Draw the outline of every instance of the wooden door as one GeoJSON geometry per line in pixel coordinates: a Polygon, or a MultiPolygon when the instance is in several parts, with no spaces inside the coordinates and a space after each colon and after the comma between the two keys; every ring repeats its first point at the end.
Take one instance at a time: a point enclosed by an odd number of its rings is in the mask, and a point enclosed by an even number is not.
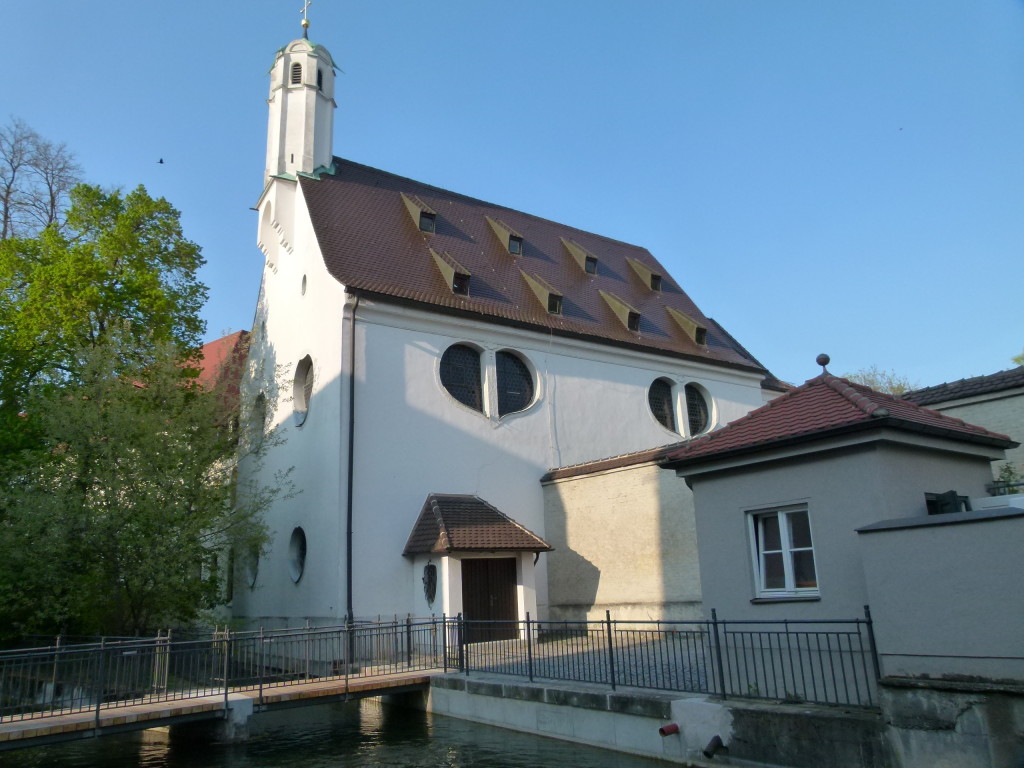
{"type": "Polygon", "coordinates": [[[516,589],[517,585],[516,558],[487,558],[462,560],[463,617],[467,621],[465,642],[480,642],[514,638],[518,635],[516,622],[518,618],[516,589]]]}

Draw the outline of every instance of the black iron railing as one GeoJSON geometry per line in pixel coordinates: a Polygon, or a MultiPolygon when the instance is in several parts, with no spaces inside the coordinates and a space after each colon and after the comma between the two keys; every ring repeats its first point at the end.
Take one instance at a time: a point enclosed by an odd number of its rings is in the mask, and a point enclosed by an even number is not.
{"type": "Polygon", "coordinates": [[[713,611],[711,621],[667,622],[598,621],[477,621],[447,617],[354,623],[334,627],[245,632],[216,631],[204,639],[172,640],[169,633],[153,638],[109,641],[0,652],[0,718],[35,718],[76,712],[100,710],[151,702],[221,695],[240,690],[259,691],[258,707],[266,689],[315,681],[367,678],[412,671],[486,672],[537,679],[763,699],[874,707],[878,669],[870,618],[841,621],[725,621],[713,611]]]}

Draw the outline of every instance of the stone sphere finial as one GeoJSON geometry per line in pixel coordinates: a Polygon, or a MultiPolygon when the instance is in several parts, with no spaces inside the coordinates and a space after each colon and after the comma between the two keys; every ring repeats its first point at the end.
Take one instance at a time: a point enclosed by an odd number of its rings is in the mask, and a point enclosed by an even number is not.
{"type": "Polygon", "coordinates": [[[823,372],[827,373],[826,367],[830,362],[830,358],[828,354],[823,353],[816,356],[816,363],[823,368],[823,372]]]}

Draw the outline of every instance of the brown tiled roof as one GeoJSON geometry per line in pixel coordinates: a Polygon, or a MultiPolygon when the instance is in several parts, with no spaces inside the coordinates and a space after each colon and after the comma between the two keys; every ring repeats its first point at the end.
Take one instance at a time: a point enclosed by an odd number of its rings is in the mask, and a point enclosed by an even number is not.
{"type": "Polygon", "coordinates": [[[707,460],[745,454],[771,447],[814,440],[860,430],[885,427],[941,436],[948,439],[986,444],[1003,448],[1017,445],[1008,437],[959,420],[835,376],[826,372],[716,431],[674,447],[665,454],[661,462],[662,466],[678,468],[707,460]]]}
{"type": "Polygon", "coordinates": [[[902,398],[921,405],[927,405],[1016,388],[1024,388],[1024,365],[987,375],[968,378],[923,388],[902,394],[902,398]]]}
{"type": "Polygon", "coordinates": [[[207,343],[201,347],[201,361],[199,365],[198,381],[206,388],[211,388],[222,382],[236,393],[247,354],[247,344],[249,333],[243,330],[228,335],[207,343]]]}
{"type": "Polygon", "coordinates": [[[335,173],[299,179],[328,272],[350,290],[379,299],[429,306],[432,310],[475,316],[481,319],[685,358],[768,373],[762,366],[705,316],[648,250],[481,201],[335,157],[335,173]],[[461,265],[470,275],[468,296],[452,293],[430,250],[461,265]],[[563,296],[561,315],[549,314],[526,278],[538,276],[563,296]],[[436,213],[436,230],[432,235],[420,231],[403,196],[417,199],[436,213]],[[615,296],[641,313],[639,331],[631,332],[600,292],[615,296]],[[670,317],[669,307],[708,327],[706,346],[699,345],[670,317]],[[521,256],[512,256],[500,240],[488,216],[523,237],[521,256]],[[587,274],[565,245],[563,238],[587,250],[598,258],[597,274],[587,274]],[[662,277],[662,291],[652,290],[628,259],[632,259],[662,277]]]}
{"type": "Polygon", "coordinates": [[[552,549],[545,541],[479,497],[471,495],[431,494],[426,501],[408,539],[403,554],[442,553],[461,551],[547,551],[552,549]]]}
{"type": "Polygon", "coordinates": [[[678,442],[669,445],[633,452],[568,466],[550,469],[541,479],[542,483],[622,468],[659,461],[671,452],[677,449],[684,442],[678,442]]]}

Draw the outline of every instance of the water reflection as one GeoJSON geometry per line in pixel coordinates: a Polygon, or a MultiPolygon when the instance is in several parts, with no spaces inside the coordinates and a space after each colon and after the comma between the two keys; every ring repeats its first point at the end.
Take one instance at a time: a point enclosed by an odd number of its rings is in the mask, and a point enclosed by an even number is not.
{"type": "Polygon", "coordinates": [[[357,768],[369,765],[401,768],[653,768],[664,763],[475,724],[403,708],[385,707],[375,700],[291,709],[257,716],[250,721],[251,739],[243,744],[216,743],[197,730],[152,731],[0,754],[0,768],[357,768]]]}

